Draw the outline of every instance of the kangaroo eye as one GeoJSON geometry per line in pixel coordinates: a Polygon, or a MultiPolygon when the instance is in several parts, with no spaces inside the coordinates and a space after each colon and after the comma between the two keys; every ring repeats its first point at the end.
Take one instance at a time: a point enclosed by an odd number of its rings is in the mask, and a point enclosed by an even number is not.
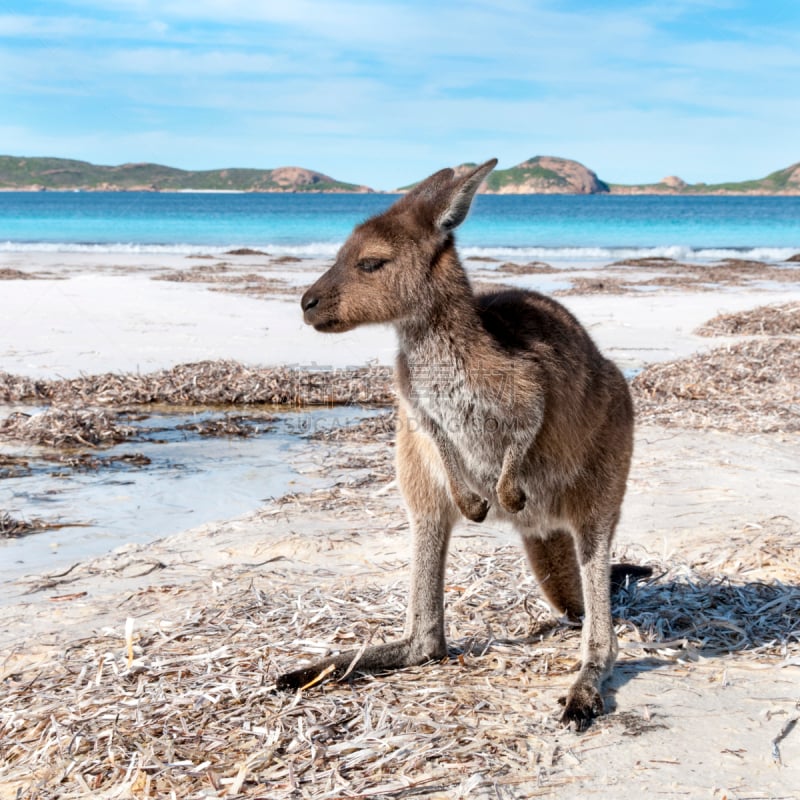
{"type": "Polygon", "coordinates": [[[358,269],[364,272],[370,273],[378,270],[388,263],[388,259],[374,258],[365,258],[358,261],[357,266],[358,269]]]}

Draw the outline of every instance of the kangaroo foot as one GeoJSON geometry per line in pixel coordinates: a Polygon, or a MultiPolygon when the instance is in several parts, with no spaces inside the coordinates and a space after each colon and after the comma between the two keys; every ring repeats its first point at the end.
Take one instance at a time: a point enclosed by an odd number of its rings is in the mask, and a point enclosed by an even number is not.
{"type": "Polygon", "coordinates": [[[573,726],[578,733],[587,729],[595,717],[601,715],[604,711],[604,703],[601,693],[595,686],[583,684],[575,684],[570,690],[566,697],[559,698],[559,703],[565,707],[560,720],[566,727],[573,726]]]}
{"type": "Polygon", "coordinates": [[[301,688],[310,684],[330,680],[337,681],[350,674],[356,674],[386,671],[419,664],[445,657],[448,652],[444,641],[426,648],[408,639],[398,641],[366,648],[363,652],[352,650],[316,662],[308,666],[281,674],[276,681],[276,690],[292,690],[301,688]]]}

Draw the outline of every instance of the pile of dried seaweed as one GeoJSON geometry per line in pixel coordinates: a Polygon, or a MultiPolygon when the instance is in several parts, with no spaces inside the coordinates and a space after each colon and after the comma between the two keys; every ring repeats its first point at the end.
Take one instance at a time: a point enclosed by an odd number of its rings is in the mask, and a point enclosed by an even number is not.
{"type": "MultiPolygon", "coordinates": [[[[530,796],[580,780],[559,746],[556,697],[570,681],[577,656],[579,631],[558,624],[539,597],[516,546],[487,551],[462,549],[452,555],[447,584],[449,638],[457,653],[445,662],[288,695],[273,692],[275,676],[303,659],[396,636],[406,602],[405,581],[387,585],[277,571],[254,584],[234,580],[148,630],[131,617],[125,626],[68,643],[58,657],[7,673],[0,687],[0,780],[24,797],[65,799],[89,796],[313,798],[439,796],[467,799],[488,788],[502,797],[503,786],[527,786],[530,796]]],[[[739,563],[730,576],[706,565],[663,565],[659,578],[627,588],[617,599],[614,611],[622,644],[622,660],[648,651],[665,666],[723,652],[757,665],[792,663],[800,651],[800,571],[794,570],[791,584],[747,579],[751,565],[739,563]]],[[[763,531],[752,552],[764,547],[790,565],[800,541],[797,525],[776,532],[763,531]]],[[[571,745],[578,759],[582,748],[598,746],[593,734],[629,724],[623,713],[598,719],[594,730],[571,745]]],[[[183,590],[171,587],[177,604],[183,590]]]]}
{"type": "Polygon", "coordinates": [[[15,538],[50,529],[61,527],[62,524],[57,522],[49,522],[40,518],[22,519],[17,518],[6,512],[0,512],[0,539],[5,538],[15,538]]]}
{"type": "Polygon", "coordinates": [[[35,380],[0,372],[0,402],[45,402],[66,405],[137,405],[158,403],[172,405],[212,405],[257,404],[304,406],[312,405],[391,404],[394,400],[391,368],[379,366],[346,369],[312,370],[285,367],[265,368],[248,367],[229,359],[184,364],[149,374],[113,373],[58,380],[35,380]]]}
{"type": "Polygon", "coordinates": [[[800,303],[789,303],[781,305],[768,305],[740,312],[718,315],[696,330],[696,334],[703,336],[734,335],[767,335],[774,336],[800,334],[800,303]]]}
{"type": "Polygon", "coordinates": [[[800,274],[795,266],[775,265],[759,261],[740,259],[726,259],[710,264],[691,264],[664,257],[646,257],[622,260],[610,264],[605,268],[608,274],[602,278],[575,277],[570,279],[572,286],[568,289],[559,290],[553,293],[560,296],[576,294],[625,294],[652,289],[672,287],[685,291],[712,291],[722,286],[746,286],[768,281],[779,283],[800,283],[800,274]],[[653,277],[645,278],[629,275],[629,270],[657,272],[653,277]]]}
{"type": "MultiPolygon", "coordinates": [[[[534,261],[524,264],[513,262],[506,262],[495,268],[498,272],[515,275],[542,274],[548,274],[558,272],[558,269],[545,262],[537,261],[534,261]]],[[[481,259],[470,258],[470,260],[476,261],[481,259]]]]}
{"type": "Polygon", "coordinates": [[[153,276],[152,280],[173,282],[208,283],[220,282],[230,280],[232,271],[231,266],[223,262],[210,265],[203,265],[181,270],[172,270],[153,276]]]}
{"type": "Polygon", "coordinates": [[[25,456],[0,453],[0,480],[7,478],[19,477],[30,474],[31,470],[29,459],[25,456]]]}
{"type": "Polygon", "coordinates": [[[646,269],[667,269],[689,271],[693,271],[698,268],[698,265],[684,262],[680,262],[670,257],[658,256],[646,256],[644,257],[635,257],[622,259],[609,264],[607,268],[622,267],[632,267],[646,269]]]}
{"type": "Polygon", "coordinates": [[[339,425],[310,433],[306,438],[317,441],[341,441],[369,443],[379,441],[394,441],[396,421],[396,413],[392,411],[369,417],[356,423],[348,425],[339,425]]]}
{"type": "Polygon", "coordinates": [[[663,257],[649,257],[637,259],[627,259],[610,264],[608,269],[619,268],[633,268],[639,270],[655,270],[674,277],[680,276],[685,280],[687,288],[694,284],[743,285],[755,281],[796,282],[800,279],[797,269],[793,266],[776,265],[756,260],[729,258],[708,264],[698,264],[686,263],[663,257]]]}
{"type": "Polygon", "coordinates": [[[211,291],[248,295],[272,297],[276,295],[282,295],[299,298],[303,291],[303,287],[292,284],[280,278],[269,278],[251,273],[242,275],[236,280],[221,282],[225,285],[211,287],[211,291]]]}
{"type": "Polygon", "coordinates": [[[254,416],[248,416],[227,414],[220,418],[200,420],[195,422],[176,425],[176,429],[195,432],[202,436],[210,437],[223,436],[233,436],[245,438],[274,430],[275,426],[268,423],[274,422],[277,418],[272,415],[265,414],[254,416]]]}
{"type": "Polygon", "coordinates": [[[632,385],[639,420],[699,429],[713,428],[754,432],[800,432],[800,350],[797,339],[773,338],[764,340],[752,340],[698,354],[686,359],[649,366],[633,380],[632,385]]]}
{"type": "Polygon", "coordinates": [[[30,273],[15,269],[7,268],[0,268],[0,280],[28,280],[35,279],[39,276],[33,273],[30,273]]]}
{"type": "Polygon", "coordinates": [[[117,413],[102,409],[80,408],[51,408],[34,414],[14,412],[0,422],[0,437],[13,440],[56,447],[76,447],[85,446],[94,447],[122,442],[131,437],[135,432],[134,427],[120,423],[117,413]]]}
{"type": "Polygon", "coordinates": [[[271,264],[276,265],[281,265],[297,263],[302,263],[303,259],[295,256],[287,255],[283,255],[272,258],[271,264]]]}
{"type": "Polygon", "coordinates": [[[637,283],[625,281],[615,277],[592,278],[584,277],[570,278],[571,287],[566,289],[559,289],[552,292],[553,296],[562,296],[596,294],[628,294],[636,291],[637,283]]]}
{"type": "MultiPolygon", "coordinates": [[[[267,296],[282,295],[299,296],[302,292],[302,287],[288,282],[282,278],[266,276],[252,272],[245,273],[224,262],[211,265],[196,266],[189,269],[171,270],[153,277],[153,280],[190,283],[203,283],[210,284],[210,289],[214,291],[252,295],[262,295],[267,296]]],[[[284,261],[276,259],[272,263],[284,263],[284,261]]]]}

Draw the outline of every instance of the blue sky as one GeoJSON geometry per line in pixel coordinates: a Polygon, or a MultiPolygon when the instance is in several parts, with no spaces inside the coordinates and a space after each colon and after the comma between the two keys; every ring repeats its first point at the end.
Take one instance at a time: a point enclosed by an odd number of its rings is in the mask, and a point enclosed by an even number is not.
{"type": "Polygon", "coordinates": [[[4,0],[0,14],[0,154],[53,155],[110,164],[147,160],[187,168],[306,166],[346,180],[390,190],[443,166],[497,156],[506,168],[540,153],[577,159],[611,182],[646,182],[674,173],[691,182],[759,177],[800,160],[800,2],[796,0],[662,0],[591,2],[587,0],[440,0],[330,0],[4,0]]]}

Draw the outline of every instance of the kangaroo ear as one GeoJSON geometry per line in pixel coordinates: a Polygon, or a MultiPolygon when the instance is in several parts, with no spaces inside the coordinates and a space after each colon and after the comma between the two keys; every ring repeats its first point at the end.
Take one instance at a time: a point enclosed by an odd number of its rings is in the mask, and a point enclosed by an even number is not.
{"type": "Polygon", "coordinates": [[[444,208],[436,218],[436,225],[442,232],[450,232],[463,222],[467,215],[476,192],[487,175],[493,170],[497,163],[497,159],[491,159],[451,184],[442,198],[444,202],[444,208]]]}
{"type": "Polygon", "coordinates": [[[452,182],[455,174],[452,168],[445,168],[433,174],[421,181],[408,191],[405,197],[409,201],[419,199],[432,199],[438,197],[452,182]]]}

